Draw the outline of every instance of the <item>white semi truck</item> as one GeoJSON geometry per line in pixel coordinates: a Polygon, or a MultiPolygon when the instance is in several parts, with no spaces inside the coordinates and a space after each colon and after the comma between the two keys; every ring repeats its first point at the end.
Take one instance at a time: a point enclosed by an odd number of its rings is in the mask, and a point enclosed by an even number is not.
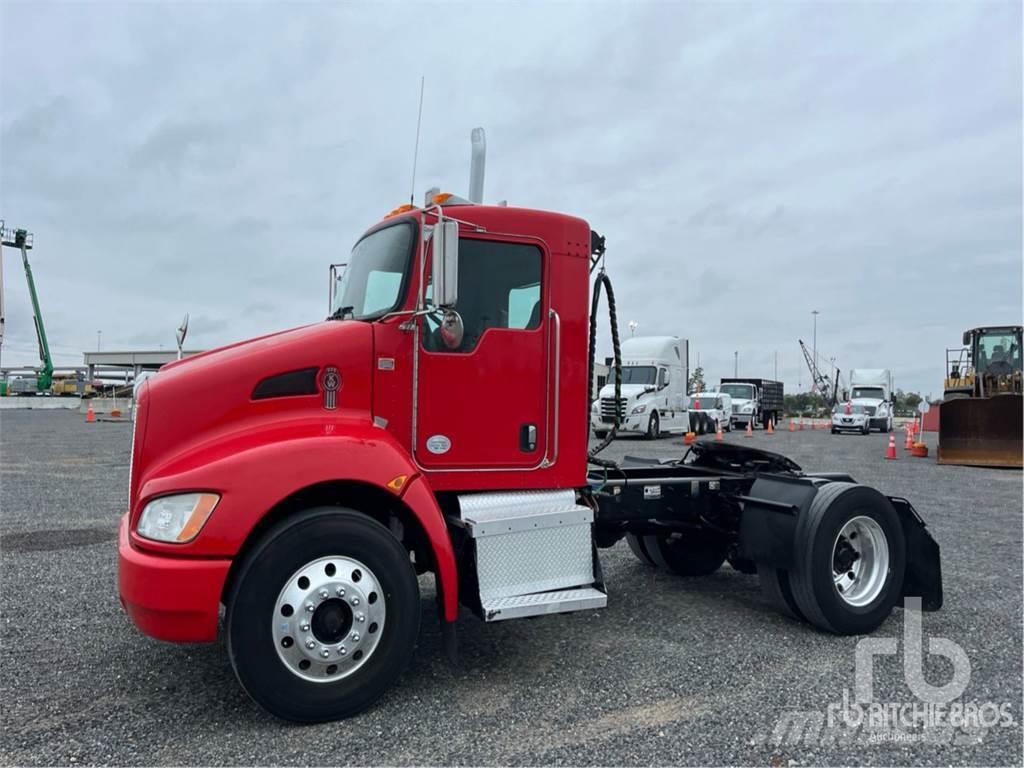
{"type": "Polygon", "coordinates": [[[591,408],[591,426],[596,436],[602,439],[612,427],[618,410],[619,434],[640,434],[655,439],[665,434],[683,434],[689,431],[700,433],[714,431],[714,425],[709,415],[691,409],[691,398],[687,395],[688,369],[688,340],[672,336],[631,337],[621,344],[622,376],[619,401],[616,406],[614,380],[604,384],[591,408]]]}
{"type": "Polygon", "coordinates": [[[863,411],[867,418],[868,429],[876,429],[885,434],[893,430],[893,397],[892,374],[889,369],[851,369],[850,374],[850,383],[851,387],[850,400],[851,408],[863,411]]]}

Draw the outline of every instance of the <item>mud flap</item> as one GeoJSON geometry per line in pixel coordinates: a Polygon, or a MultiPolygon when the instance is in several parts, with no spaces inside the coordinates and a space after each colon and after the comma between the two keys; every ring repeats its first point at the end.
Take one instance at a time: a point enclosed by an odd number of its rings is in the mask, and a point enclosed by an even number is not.
{"type": "Polygon", "coordinates": [[[924,611],[936,611],[942,607],[943,601],[940,554],[939,544],[929,534],[921,517],[907,500],[899,497],[888,497],[900,517],[906,544],[906,568],[904,578],[903,597],[919,597],[924,611]]]}

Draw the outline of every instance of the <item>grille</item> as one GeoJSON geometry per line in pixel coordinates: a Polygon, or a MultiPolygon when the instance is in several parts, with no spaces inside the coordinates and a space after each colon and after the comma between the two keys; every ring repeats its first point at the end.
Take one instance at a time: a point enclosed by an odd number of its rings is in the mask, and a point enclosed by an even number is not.
{"type": "Polygon", "coordinates": [[[601,398],[601,412],[602,420],[611,423],[617,415],[620,422],[625,419],[626,398],[620,398],[618,401],[618,407],[616,410],[615,398],[601,398]]]}
{"type": "Polygon", "coordinates": [[[735,414],[739,413],[740,407],[739,405],[735,404],[734,403],[731,407],[732,413],[735,414]]]}
{"type": "Polygon", "coordinates": [[[865,406],[864,409],[867,415],[870,416],[874,416],[876,412],[876,407],[872,406],[865,406]]]}

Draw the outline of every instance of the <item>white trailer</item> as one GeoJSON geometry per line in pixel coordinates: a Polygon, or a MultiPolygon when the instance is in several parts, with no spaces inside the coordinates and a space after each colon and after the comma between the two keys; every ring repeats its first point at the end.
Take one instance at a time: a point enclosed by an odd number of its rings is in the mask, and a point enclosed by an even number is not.
{"type": "Polygon", "coordinates": [[[850,374],[851,389],[850,400],[851,407],[859,406],[868,418],[868,429],[875,429],[885,433],[891,432],[893,428],[893,390],[891,369],[851,369],[850,374]]]}

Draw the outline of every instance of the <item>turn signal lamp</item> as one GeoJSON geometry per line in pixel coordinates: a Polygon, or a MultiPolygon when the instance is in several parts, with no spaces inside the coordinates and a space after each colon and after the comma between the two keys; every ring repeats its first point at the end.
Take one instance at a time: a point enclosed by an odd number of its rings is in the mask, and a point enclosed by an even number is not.
{"type": "Polygon", "coordinates": [[[210,493],[189,493],[161,497],[154,499],[147,504],[140,517],[136,530],[139,535],[152,540],[170,543],[186,543],[195,538],[205,524],[219,501],[219,495],[210,493]]]}
{"type": "Polygon", "coordinates": [[[432,199],[432,203],[437,205],[441,205],[446,202],[453,197],[453,193],[442,192],[434,195],[432,199]]]}

